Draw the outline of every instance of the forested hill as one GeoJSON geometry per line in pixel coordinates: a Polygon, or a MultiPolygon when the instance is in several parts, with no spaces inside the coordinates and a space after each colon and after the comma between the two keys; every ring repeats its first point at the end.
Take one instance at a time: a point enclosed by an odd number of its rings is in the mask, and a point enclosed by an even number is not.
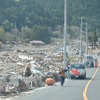
{"type": "MultiPolygon", "coordinates": [[[[79,25],[80,23],[80,22],[79,18],[82,16],[85,18],[84,22],[88,21],[86,22],[88,22],[91,29],[94,30],[97,28],[100,28],[100,8],[99,10],[100,6],[100,0],[67,0],[67,4],[68,18],[68,24],[71,25],[79,25]]],[[[41,4],[39,5],[43,5],[45,10],[46,9],[47,9],[53,17],[57,20],[57,24],[63,24],[63,4],[64,0],[36,0],[41,4]]]]}
{"type": "MultiPolygon", "coordinates": [[[[24,26],[27,26],[31,28],[32,26],[37,25],[52,27],[53,29],[58,25],[63,25],[63,8],[64,0],[0,0],[0,25],[3,26],[6,31],[7,31],[11,30],[14,26],[15,21],[16,23],[16,25],[19,29],[24,26]]],[[[68,25],[79,25],[80,23],[79,17],[80,18],[82,16],[86,18],[85,21],[87,21],[89,24],[90,29],[95,30],[95,29],[99,29],[100,25],[100,8],[99,10],[100,4],[100,0],[67,0],[68,5],[67,9],[68,13],[68,25]]]]}

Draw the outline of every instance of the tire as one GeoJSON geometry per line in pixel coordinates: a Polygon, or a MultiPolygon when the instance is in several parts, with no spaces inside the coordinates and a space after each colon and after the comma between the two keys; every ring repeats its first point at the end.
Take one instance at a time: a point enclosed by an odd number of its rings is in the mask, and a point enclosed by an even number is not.
{"type": "Polygon", "coordinates": [[[70,79],[75,79],[72,77],[70,77],[70,79]]]}

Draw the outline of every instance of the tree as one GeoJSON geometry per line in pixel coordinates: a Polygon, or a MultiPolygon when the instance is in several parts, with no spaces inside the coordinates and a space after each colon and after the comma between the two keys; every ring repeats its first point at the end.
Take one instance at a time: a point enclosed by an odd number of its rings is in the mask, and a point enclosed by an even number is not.
{"type": "Polygon", "coordinates": [[[1,42],[5,42],[7,39],[7,35],[3,28],[0,28],[0,40],[1,42]]]}
{"type": "Polygon", "coordinates": [[[34,26],[32,29],[31,40],[40,40],[46,43],[49,43],[50,41],[50,34],[48,28],[45,26],[34,26]]]}
{"type": "Polygon", "coordinates": [[[29,27],[25,26],[26,27],[22,27],[21,30],[21,35],[20,33],[21,38],[25,40],[25,42],[29,42],[30,41],[31,33],[31,29],[29,27]]]}
{"type": "Polygon", "coordinates": [[[96,46],[96,44],[97,40],[98,42],[98,37],[95,31],[92,36],[92,41],[94,45],[94,50],[96,46]]]}
{"type": "Polygon", "coordinates": [[[7,20],[6,19],[3,23],[3,28],[7,31],[9,31],[15,26],[7,20]]]}
{"type": "Polygon", "coordinates": [[[93,34],[88,37],[88,38],[90,45],[91,43],[92,49],[95,49],[96,45],[96,43],[98,40],[98,38],[96,32],[90,33],[93,34]]]}

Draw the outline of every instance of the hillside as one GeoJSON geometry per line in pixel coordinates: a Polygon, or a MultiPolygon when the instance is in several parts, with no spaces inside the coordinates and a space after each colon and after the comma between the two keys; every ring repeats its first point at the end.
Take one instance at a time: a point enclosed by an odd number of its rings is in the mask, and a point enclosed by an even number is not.
{"type": "MultiPolygon", "coordinates": [[[[4,28],[4,32],[9,32],[18,35],[19,33],[21,39],[23,38],[27,40],[40,39],[38,40],[42,39],[41,40],[50,42],[50,36],[57,36],[58,33],[61,33],[63,32],[64,12],[64,0],[0,0],[0,28],[4,28]],[[56,34],[52,34],[51,35],[52,31],[56,31],[56,34]],[[16,29],[14,28],[18,29],[16,33],[16,30],[12,32],[12,29],[16,29]],[[47,35],[48,37],[47,39],[46,37],[47,35]],[[42,34],[41,32],[42,30],[42,34]],[[45,33],[45,37],[44,36],[45,33]],[[25,30],[22,30],[23,29],[25,30]],[[21,36],[22,35],[24,36],[21,36]],[[49,38],[49,41],[48,40],[49,38]]],[[[100,32],[100,11],[99,7],[100,3],[100,0],[91,0],[91,3],[90,0],[67,0],[67,12],[68,10],[67,17],[67,23],[69,27],[68,30],[68,32],[73,38],[74,34],[79,34],[79,30],[77,31],[72,29],[72,26],[76,26],[77,30],[80,26],[80,20],[81,16],[84,17],[83,23],[88,22],[89,33],[90,32],[96,32],[94,31],[100,32]]],[[[18,36],[13,39],[16,40],[18,36]]],[[[1,38],[0,38],[1,41],[3,39],[1,38]]],[[[86,26],[84,25],[82,26],[84,26],[83,28],[86,26]]],[[[58,36],[63,35],[61,34],[58,36]]],[[[85,30],[86,29],[82,30],[85,31],[85,30]]]]}
{"type": "MultiPolygon", "coordinates": [[[[13,26],[15,22],[17,23],[17,27],[20,28],[23,26],[28,25],[26,26],[32,27],[32,26],[37,24],[38,25],[49,26],[53,28],[57,26],[58,25],[63,25],[63,1],[65,0],[0,0],[0,23],[2,26],[7,19],[12,25],[13,26]]],[[[94,28],[99,28],[100,24],[99,25],[100,21],[99,15],[100,17],[100,11],[99,7],[100,3],[100,0],[91,0],[91,3],[90,0],[68,0],[68,23],[69,25],[76,24],[74,25],[79,25],[79,21],[77,19],[81,17],[82,16],[84,16],[88,22],[90,24],[91,28],[96,29],[94,28]]]]}

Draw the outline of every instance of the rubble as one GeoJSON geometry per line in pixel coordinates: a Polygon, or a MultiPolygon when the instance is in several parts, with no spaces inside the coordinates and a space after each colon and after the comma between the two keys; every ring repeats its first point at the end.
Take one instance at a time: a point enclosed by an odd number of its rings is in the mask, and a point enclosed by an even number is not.
{"type": "MultiPolygon", "coordinates": [[[[59,47],[62,47],[62,44],[56,44],[42,45],[34,45],[32,42],[32,45],[27,43],[28,44],[17,44],[13,46],[7,46],[11,49],[8,51],[8,48],[0,51],[0,82],[3,82],[1,83],[0,84],[0,95],[7,95],[7,93],[11,95],[11,93],[17,94],[18,93],[25,91],[27,91],[34,88],[34,87],[38,88],[39,87],[45,86],[45,80],[52,77],[55,81],[56,82],[58,82],[60,80],[59,75],[59,70],[63,64],[63,52],[61,51],[56,51],[59,50],[59,47]],[[31,70],[31,74],[29,70],[29,68],[31,70]]],[[[68,58],[70,59],[70,63],[76,62],[80,60],[80,59],[79,55],[78,55],[68,58]]]]}
{"type": "Polygon", "coordinates": [[[60,54],[58,57],[52,55],[56,48],[60,47],[56,45],[45,45],[39,46],[27,44],[26,45],[22,44],[16,44],[18,45],[10,46],[9,45],[10,49],[8,52],[8,48],[0,51],[0,74],[1,72],[0,78],[0,82],[3,81],[0,88],[0,94],[3,95],[7,96],[8,95],[12,95],[11,93],[15,94],[19,93],[23,91],[27,91],[33,88],[34,87],[40,87],[45,86],[45,80],[50,77],[52,76],[56,81],[57,82],[59,80],[57,72],[59,71],[59,68],[62,64],[62,60],[58,60],[63,58],[62,57],[62,55],[60,58],[60,54]],[[27,76],[26,73],[26,69],[29,68],[31,69],[33,67],[34,72],[27,76]],[[49,75],[45,74],[48,72],[49,69],[51,72],[51,74],[49,75]],[[48,54],[50,59],[47,58],[48,54]],[[46,68],[49,67],[50,67],[50,69],[46,68]],[[49,66],[51,65],[52,67],[49,66]],[[35,71],[36,70],[38,71],[35,71]]]}

